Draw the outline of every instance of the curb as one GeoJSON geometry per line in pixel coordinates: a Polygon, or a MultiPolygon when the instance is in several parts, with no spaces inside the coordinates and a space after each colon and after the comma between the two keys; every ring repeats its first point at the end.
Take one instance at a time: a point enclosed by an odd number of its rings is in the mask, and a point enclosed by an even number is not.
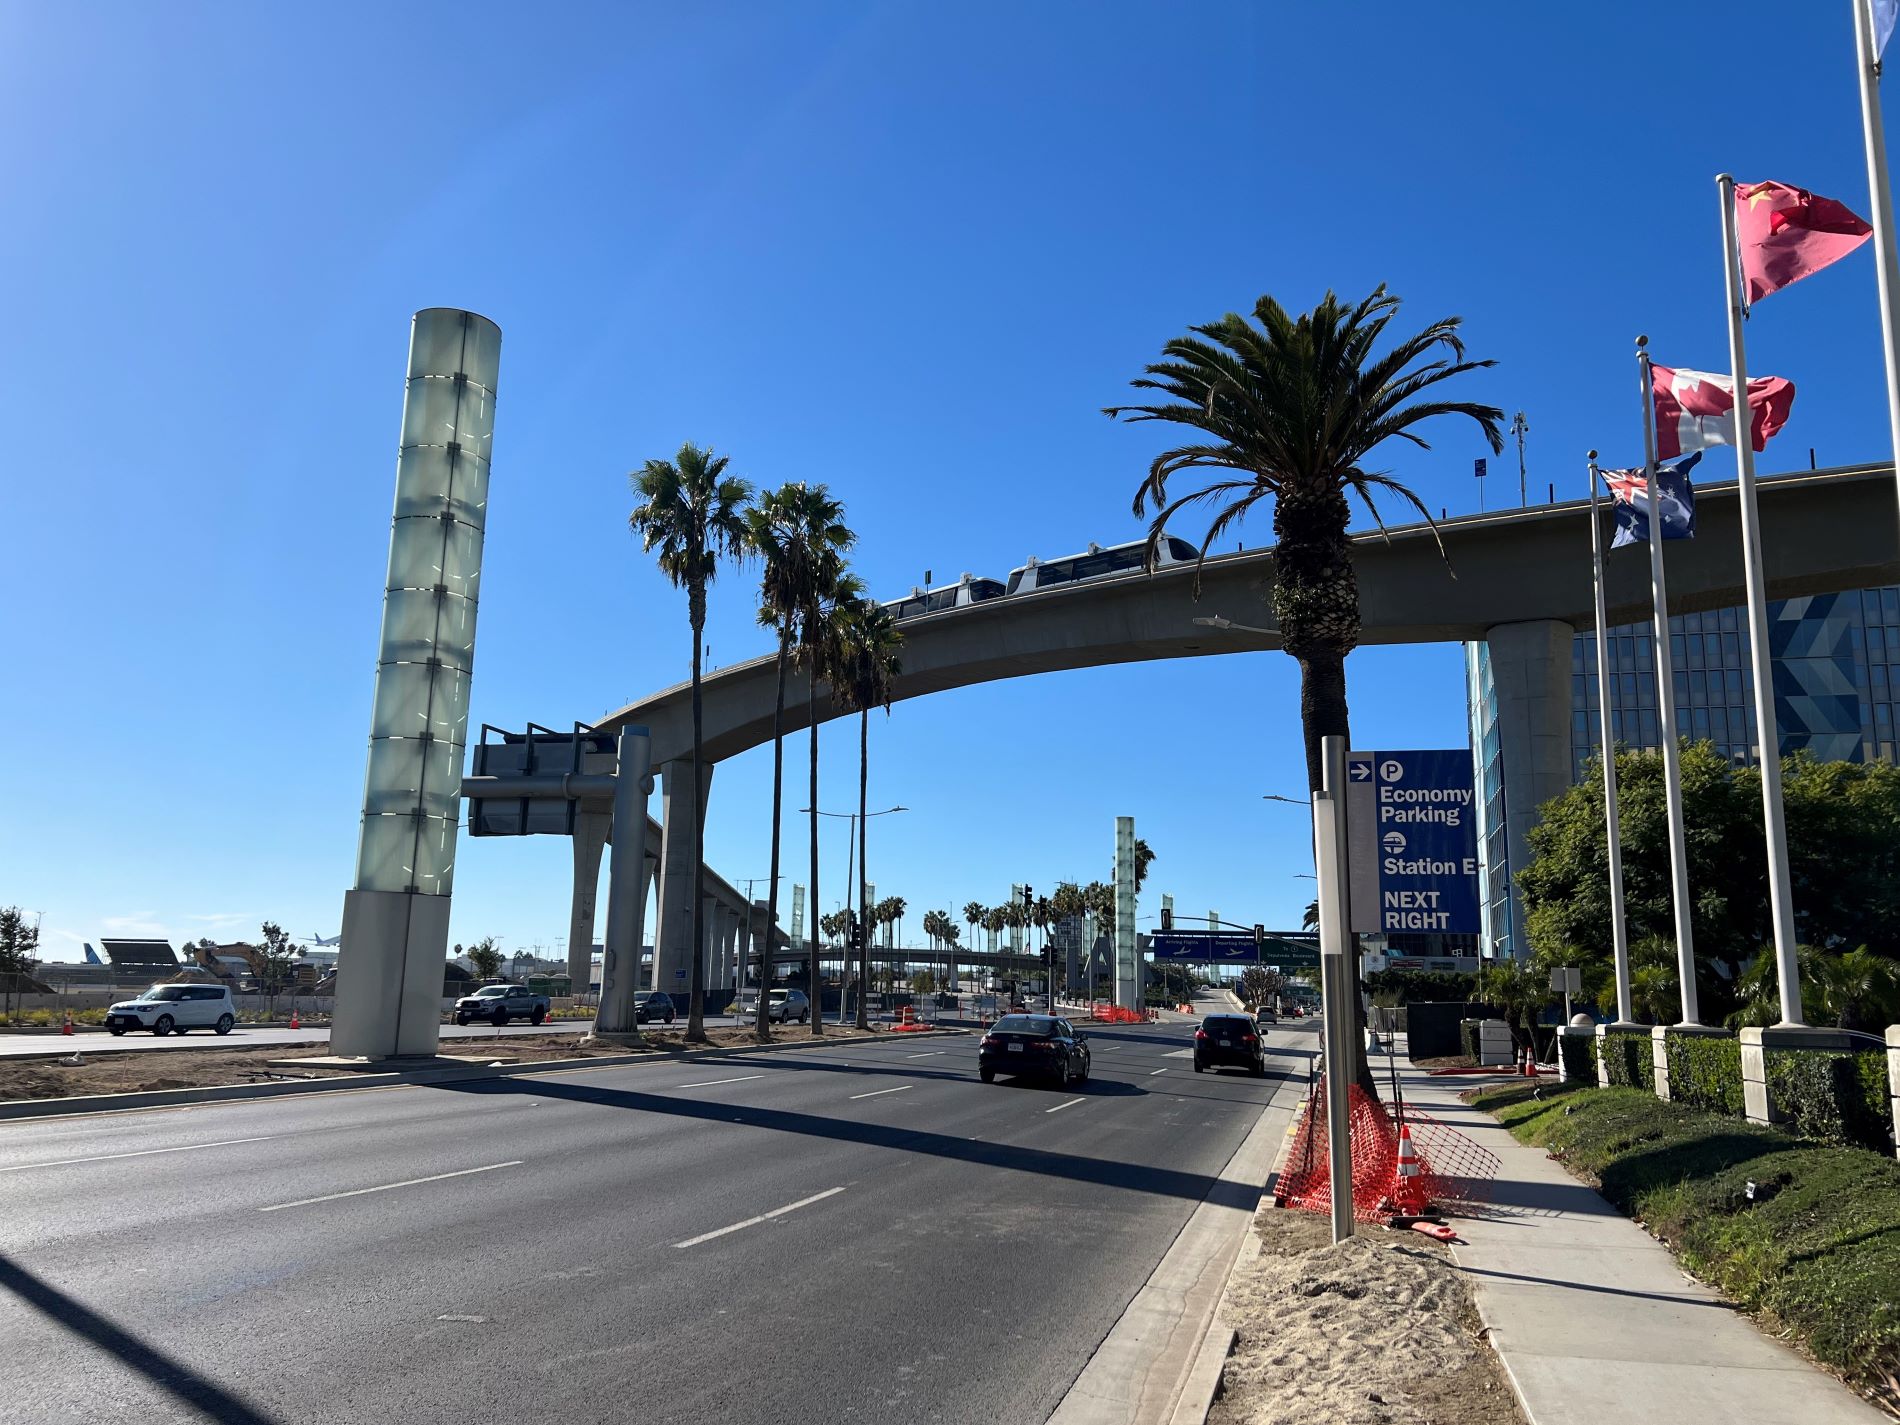
{"type": "MultiPolygon", "coordinates": [[[[1050,1417],[1049,1425],[1201,1425],[1219,1385],[1222,1364],[1235,1335],[1218,1316],[1235,1260],[1251,1234],[1254,1211],[1218,1204],[1213,1189],[1188,1218],[1147,1282],[1137,1292],[1050,1417]]],[[[1217,1185],[1258,1186],[1263,1194],[1270,1179],[1269,1167],[1284,1149],[1280,1099],[1289,1086],[1303,1088],[1301,1081],[1289,1078],[1277,1089],[1217,1177],[1217,1185]]]]}
{"type": "MultiPolygon", "coordinates": [[[[887,1034],[869,1038],[822,1038],[749,1045],[718,1046],[699,1050],[649,1050],[626,1054],[479,1066],[462,1069],[342,1075],[331,1078],[4,1101],[0,1103],[0,1122],[151,1110],[201,1103],[251,1100],[317,1093],[347,1093],[386,1088],[430,1085],[656,1063],[679,1062],[745,1053],[776,1052],[891,1042],[887,1034]]],[[[895,1042],[967,1034],[964,1030],[911,1031],[895,1042]]]]}

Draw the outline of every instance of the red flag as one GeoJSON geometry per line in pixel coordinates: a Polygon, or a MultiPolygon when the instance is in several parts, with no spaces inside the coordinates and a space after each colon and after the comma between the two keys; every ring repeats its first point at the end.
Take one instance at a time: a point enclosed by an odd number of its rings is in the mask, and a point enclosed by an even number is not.
{"type": "Polygon", "coordinates": [[[1755,302],[1841,259],[1869,239],[1871,227],[1841,202],[1773,181],[1736,185],[1737,229],[1748,302],[1755,302]]]}
{"type": "MultiPolygon", "coordinates": [[[[1733,445],[1733,380],[1728,376],[1651,364],[1658,457],[1665,460],[1714,445],[1733,445]]],[[[1795,393],[1794,384],[1783,377],[1750,378],[1748,389],[1752,448],[1759,452],[1788,421],[1795,393]]]]}

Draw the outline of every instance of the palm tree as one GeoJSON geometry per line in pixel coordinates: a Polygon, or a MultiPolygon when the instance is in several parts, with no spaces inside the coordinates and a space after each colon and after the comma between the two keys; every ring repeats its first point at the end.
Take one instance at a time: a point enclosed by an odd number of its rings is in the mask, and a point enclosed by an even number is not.
{"type": "MultiPolygon", "coordinates": [[[[1198,438],[1156,455],[1132,502],[1137,516],[1155,508],[1148,539],[1151,562],[1169,519],[1191,505],[1217,506],[1199,547],[1202,560],[1211,544],[1262,499],[1271,498],[1275,541],[1272,606],[1284,649],[1300,663],[1303,731],[1310,791],[1322,789],[1321,740],[1330,734],[1350,738],[1344,662],[1361,638],[1359,600],[1347,527],[1354,495],[1383,530],[1375,493],[1394,494],[1437,530],[1426,506],[1410,488],[1366,466],[1367,458],[1390,438],[1430,448],[1413,427],[1441,414],[1469,417],[1495,453],[1503,449],[1500,408],[1425,394],[1440,383],[1495,364],[1466,359],[1458,317],[1442,318],[1374,353],[1401,304],[1383,285],[1350,306],[1329,292],[1312,312],[1294,318],[1268,295],[1256,301],[1252,321],[1234,312],[1165,343],[1162,358],[1130,384],[1168,398],[1156,404],[1107,408],[1109,416],[1188,426],[1198,438]],[[1169,479],[1189,470],[1214,470],[1223,475],[1177,497],[1168,495],[1169,479]]],[[[1363,1051],[1363,1033],[1355,1033],[1358,1078],[1369,1091],[1377,1093],[1363,1051]]],[[[1355,993],[1351,1013],[1361,1018],[1355,993]]]]}
{"type": "Polygon", "coordinates": [[[980,903],[973,900],[965,904],[962,910],[963,919],[969,925],[972,936],[972,943],[974,947],[976,930],[983,923],[986,913],[986,908],[980,903]]]}
{"type": "MultiPolygon", "coordinates": [[[[798,658],[807,673],[807,706],[809,733],[809,840],[810,854],[808,895],[813,906],[818,905],[819,819],[819,723],[817,715],[817,690],[820,679],[835,681],[842,655],[841,634],[844,611],[866,597],[858,578],[845,571],[841,559],[836,566],[815,570],[800,615],[798,658]]],[[[809,982],[813,1005],[810,1030],[812,1037],[822,1037],[820,946],[815,936],[810,946],[809,982]]]]}
{"type": "Polygon", "coordinates": [[[985,909],[983,920],[984,927],[989,935],[990,950],[993,955],[997,952],[998,944],[997,937],[1006,924],[1006,913],[1003,907],[993,906],[985,909]]]}
{"type": "Polygon", "coordinates": [[[1361,635],[1358,596],[1347,529],[1350,494],[1358,497],[1383,529],[1374,493],[1393,493],[1436,528],[1425,505],[1409,487],[1364,465],[1371,453],[1391,437],[1429,448],[1413,427],[1437,415],[1462,415],[1472,419],[1493,451],[1502,451],[1501,409],[1471,402],[1416,398],[1437,384],[1495,363],[1466,360],[1457,317],[1439,319],[1375,357],[1374,350],[1401,303],[1382,286],[1353,306],[1329,293],[1314,310],[1295,319],[1268,295],[1256,302],[1252,321],[1234,312],[1172,340],[1133,386],[1172,398],[1157,404],[1107,408],[1110,417],[1188,425],[1201,439],[1157,454],[1132,503],[1137,516],[1155,507],[1150,533],[1151,559],[1169,520],[1190,504],[1218,505],[1201,544],[1201,553],[1263,498],[1272,498],[1275,544],[1272,604],[1285,651],[1300,661],[1303,719],[1310,790],[1320,790],[1320,738],[1349,733],[1343,664],[1361,635]],[[1225,471],[1225,477],[1170,499],[1168,481],[1184,470],[1225,471]]]}
{"type": "Polygon", "coordinates": [[[1150,867],[1156,856],[1144,839],[1136,838],[1134,850],[1134,876],[1135,888],[1138,895],[1144,883],[1150,867]]]}
{"type": "Polygon", "coordinates": [[[686,442],[673,461],[650,459],[630,477],[640,501],[628,518],[646,553],[658,550],[658,566],[674,586],[687,589],[692,636],[691,697],[693,731],[693,888],[689,919],[691,938],[691,982],[686,1040],[704,1043],[704,845],[703,806],[699,801],[702,758],[701,676],[707,589],[722,558],[742,558],[749,548],[745,506],[753,491],[746,481],[724,475],[728,459],[686,442]]]}
{"type": "MultiPolygon", "coordinates": [[[[829,496],[826,486],[789,483],[763,496],[748,514],[748,539],[763,561],[759,621],[773,630],[777,638],[773,747],[773,795],[767,925],[776,927],[780,870],[783,787],[783,722],[787,669],[801,617],[812,601],[814,589],[834,585],[842,573],[844,557],[856,537],[842,522],[843,506],[829,496]]],[[[756,1007],[755,1034],[762,1043],[770,1038],[767,997],[762,988],[756,1007]]],[[[761,987],[768,978],[764,959],[759,970],[761,987]]]]}
{"type": "MultiPolygon", "coordinates": [[[[858,833],[859,886],[852,889],[863,921],[868,924],[870,909],[865,899],[866,875],[868,767],[868,717],[872,707],[883,707],[887,714],[900,664],[897,653],[903,639],[889,610],[868,599],[856,599],[844,608],[840,622],[840,657],[835,679],[838,694],[845,707],[860,712],[860,771],[858,833]]],[[[868,1010],[863,989],[868,983],[868,944],[860,946],[857,1027],[868,1028],[868,1010]]]]}

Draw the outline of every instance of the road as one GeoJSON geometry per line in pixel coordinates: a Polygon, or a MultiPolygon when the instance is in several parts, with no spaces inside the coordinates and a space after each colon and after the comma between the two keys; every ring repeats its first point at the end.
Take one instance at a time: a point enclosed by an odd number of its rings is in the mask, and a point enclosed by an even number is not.
{"type": "MultiPolygon", "coordinates": [[[[0,1033],[0,1057],[39,1057],[81,1049],[88,1055],[98,1052],[152,1051],[214,1047],[264,1047],[327,1043],[330,1034],[327,1026],[296,1029],[238,1025],[229,1036],[219,1037],[209,1030],[195,1029],[186,1034],[157,1037],[149,1033],[129,1032],[122,1037],[90,1030],[76,1032],[74,1036],[0,1033]]],[[[593,1020],[556,1020],[538,1027],[516,1022],[500,1030],[486,1023],[461,1026],[446,1023],[441,1030],[443,1041],[459,1039],[492,1039],[498,1035],[564,1033],[583,1034],[592,1029],[593,1020]]],[[[728,1015],[706,1015],[707,1026],[730,1026],[738,1022],[728,1015]]],[[[681,1012],[672,1028],[682,1027],[686,1016],[681,1012]]],[[[658,1023],[642,1028],[667,1028],[658,1023]]]]}
{"type": "Polygon", "coordinates": [[[1069,1091],[976,1079],[974,1038],[920,1040],[554,1073],[450,1087],[409,1087],[0,1126],[0,1334],[20,1368],[0,1395],[0,1421],[432,1422],[499,1419],[568,1422],[1043,1421],[1152,1270],[1282,1079],[1302,1080],[1314,1037],[1302,1025],[1278,1028],[1270,1079],[1192,1074],[1189,1023],[1154,1026],[1093,1028],[1094,1080],[1069,1091]]]}

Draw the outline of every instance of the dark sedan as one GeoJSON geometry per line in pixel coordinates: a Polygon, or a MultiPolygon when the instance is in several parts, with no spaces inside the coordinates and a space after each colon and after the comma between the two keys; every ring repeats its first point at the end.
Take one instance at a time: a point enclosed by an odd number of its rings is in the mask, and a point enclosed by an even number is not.
{"type": "Polygon", "coordinates": [[[979,1042],[979,1074],[984,1083],[992,1082],[998,1073],[1020,1077],[1043,1077],[1062,1085],[1085,1081],[1089,1078],[1090,1056],[1086,1035],[1075,1030],[1068,1021],[1049,1015],[1009,1014],[998,1020],[979,1042]]]}
{"type": "Polygon", "coordinates": [[[1265,1077],[1265,1036],[1252,1018],[1243,1014],[1218,1014],[1207,1016],[1194,1035],[1194,1071],[1200,1074],[1209,1068],[1226,1066],[1246,1068],[1256,1077],[1265,1077]]]}

